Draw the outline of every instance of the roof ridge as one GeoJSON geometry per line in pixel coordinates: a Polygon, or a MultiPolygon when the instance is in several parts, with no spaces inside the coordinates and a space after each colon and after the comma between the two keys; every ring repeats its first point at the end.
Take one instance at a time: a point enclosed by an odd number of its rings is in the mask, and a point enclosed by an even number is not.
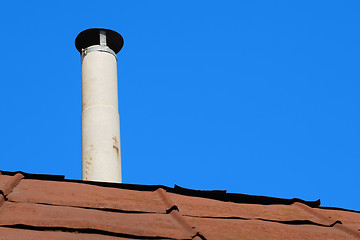
{"type": "Polygon", "coordinates": [[[227,193],[226,190],[196,190],[184,188],[177,185],[175,185],[174,190],[178,193],[184,195],[202,197],[223,201],[229,202],[240,203],[257,204],[264,205],[272,205],[277,204],[290,205],[296,202],[302,203],[310,207],[316,207],[320,206],[321,201],[319,199],[315,201],[307,201],[297,198],[288,199],[284,198],[268,197],[266,196],[252,195],[237,193],[227,193]]]}
{"type": "Polygon", "coordinates": [[[356,213],[360,213],[360,211],[348,209],[337,207],[332,207],[320,206],[317,208],[328,210],[333,210],[344,211],[356,213]]]}
{"type": "Polygon", "coordinates": [[[14,175],[18,173],[22,174],[25,179],[32,179],[52,181],[73,182],[77,183],[95,185],[99,186],[142,191],[155,191],[161,188],[169,192],[188,196],[199,197],[217,200],[226,202],[243,203],[251,204],[270,205],[279,204],[290,205],[297,202],[304,204],[310,207],[319,207],[321,202],[320,199],[313,201],[308,201],[297,198],[288,199],[284,198],[269,197],[265,196],[252,195],[237,193],[227,193],[226,190],[197,190],[185,188],[176,185],[172,188],[167,186],[161,185],[149,185],[135,184],[117,183],[99,182],[69,179],[65,179],[64,175],[35,174],[27,173],[20,171],[13,172],[7,171],[0,171],[4,175],[14,175]]]}

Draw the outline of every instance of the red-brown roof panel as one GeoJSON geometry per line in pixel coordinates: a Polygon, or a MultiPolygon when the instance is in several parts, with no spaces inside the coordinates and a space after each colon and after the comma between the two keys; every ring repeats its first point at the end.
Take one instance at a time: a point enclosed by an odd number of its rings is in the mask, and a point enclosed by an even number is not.
{"type": "Polygon", "coordinates": [[[201,191],[182,188],[177,186],[170,188],[165,186],[104,183],[75,180],[66,180],[60,176],[5,172],[0,178],[0,239],[140,239],[191,239],[195,240],[218,239],[321,239],[360,239],[360,213],[353,211],[348,211],[337,209],[325,209],[319,208],[320,201],[306,201],[299,199],[285,199],[229,193],[225,191],[201,191]]]}
{"type": "Polygon", "coordinates": [[[10,201],[18,202],[37,203],[43,203],[55,205],[97,208],[106,208],[132,212],[165,213],[167,209],[165,207],[160,197],[157,193],[149,191],[140,191],[98,186],[80,183],[66,182],[48,181],[28,179],[23,179],[8,197],[10,201]]]}
{"type": "Polygon", "coordinates": [[[315,208],[311,210],[329,219],[335,219],[342,222],[342,225],[349,228],[349,229],[353,229],[358,232],[360,236],[360,214],[357,212],[346,211],[338,210],[329,210],[323,209],[315,208]]]}
{"type": "Polygon", "coordinates": [[[98,239],[107,240],[129,240],[129,238],[115,237],[111,236],[107,236],[99,234],[77,233],[64,232],[58,231],[51,231],[29,230],[12,228],[4,227],[0,227],[0,239],[3,240],[25,240],[23,239],[30,240],[100,240],[98,239]]]}
{"type": "Polygon", "coordinates": [[[255,220],[224,219],[215,219],[192,217],[186,217],[186,220],[196,227],[207,239],[212,240],[218,239],[235,240],[256,240],[269,239],[286,240],[290,239],[295,240],[342,240],[353,239],[352,237],[334,228],[309,225],[290,225],[278,223],[255,220]]]}
{"type": "Polygon", "coordinates": [[[46,228],[64,228],[84,230],[89,229],[97,230],[105,233],[115,233],[128,235],[132,236],[168,238],[179,239],[191,239],[191,235],[187,234],[178,223],[174,220],[170,214],[121,213],[98,210],[59,206],[54,206],[41,204],[21,203],[16,203],[6,201],[0,209],[0,226],[8,226],[21,225],[46,228]]]}
{"type": "MultiPolygon", "coordinates": [[[[179,209],[182,214],[188,216],[213,217],[229,218],[233,217],[237,218],[256,219],[258,218],[263,219],[283,221],[306,220],[312,221],[321,224],[325,225],[332,224],[329,221],[321,219],[296,206],[299,204],[304,205],[299,203],[288,205],[271,205],[249,204],[242,204],[229,202],[225,202],[211,199],[179,195],[179,194],[168,193],[168,196],[179,209]]],[[[306,207],[310,207],[303,205],[306,207]]]]}

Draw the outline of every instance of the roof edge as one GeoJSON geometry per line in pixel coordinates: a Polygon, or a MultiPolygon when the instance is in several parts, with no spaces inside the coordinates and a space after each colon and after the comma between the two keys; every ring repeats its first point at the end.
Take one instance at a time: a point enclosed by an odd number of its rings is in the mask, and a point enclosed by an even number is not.
{"type": "Polygon", "coordinates": [[[44,180],[51,181],[70,182],[93,185],[97,186],[106,187],[125,189],[141,191],[155,191],[161,188],[169,192],[187,196],[198,197],[217,200],[227,202],[242,203],[249,204],[272,205],[280,204],[285,205],[290,205],[297,202],[301,203],[313,208],[316,207],[320,207],[321,202],[320,199],[313,201],[308,201],[297,198],[288,199],[284,198],[280,198],[263,196],[243,194],[237,193],[227,193],[226,190],[195,190],[181,187],[175,184],[174,188],[162,185],[152,185],[132,184],[120,183],[98,182],[81,180],[69,179],[65,179],[64,175],[37,174],[27,173],[20,171],[13,172],[9,171],[0,171],[0,175],[8,175],[12,176],[18,173],[22,174],[26,180],[27,179],[44,180]]]}

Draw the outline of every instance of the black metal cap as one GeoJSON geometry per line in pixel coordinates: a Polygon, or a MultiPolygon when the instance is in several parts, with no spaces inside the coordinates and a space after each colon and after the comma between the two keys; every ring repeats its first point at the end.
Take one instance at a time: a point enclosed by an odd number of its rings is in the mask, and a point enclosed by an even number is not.
{"type": "Polygon", "coordinates": [[[75,45],[78,51],[81,53],[82,49],[95,45],[100,45],[100,31],[105,31],[106,33],[106,45],[111,49],[117,54],[122,48],[124,43],[122,36],[118,33],[112,30],[100,28],[91,28],[81,32],[76,38],[75,41],[75,45]]]}

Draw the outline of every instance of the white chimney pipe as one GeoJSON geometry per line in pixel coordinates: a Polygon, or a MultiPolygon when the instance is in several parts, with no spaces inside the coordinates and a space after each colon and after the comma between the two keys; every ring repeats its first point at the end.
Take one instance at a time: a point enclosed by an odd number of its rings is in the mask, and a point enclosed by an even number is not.
{"type": "Polygon", "coordinates": [[[111,30],[94,28],[85,30],[78,35],[75,41],[76,48],[81,53],[82,71],[82,176],[83,180],[121,183],[121,163],[120,140],[120,129],[118,107],[117,66],[116,54],[120,51],[123,45],[123,39],[120,34],[111,30]]]}

